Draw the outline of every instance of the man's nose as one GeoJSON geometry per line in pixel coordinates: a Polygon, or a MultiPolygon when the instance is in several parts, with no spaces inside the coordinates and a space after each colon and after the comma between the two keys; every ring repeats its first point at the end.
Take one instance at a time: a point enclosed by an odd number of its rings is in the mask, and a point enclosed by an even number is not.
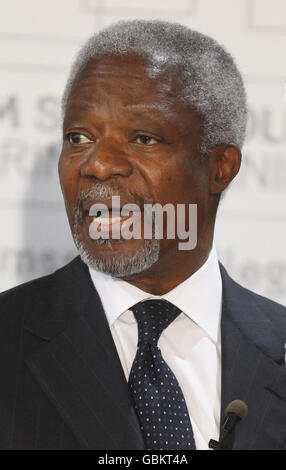
{"type": "Polygon", "coordinates": [[[81,176],[88,177],[94,177],[103,181],[114,176],[123,176],[127,177],[131,175],[133,168],[126,153],[121,146],[107,140],[98,143],[82,166],[80,172],[81,176]]]}

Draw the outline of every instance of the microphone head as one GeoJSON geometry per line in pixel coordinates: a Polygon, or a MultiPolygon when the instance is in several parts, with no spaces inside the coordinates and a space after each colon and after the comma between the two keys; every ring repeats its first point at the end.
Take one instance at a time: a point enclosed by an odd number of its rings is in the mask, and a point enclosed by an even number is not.
{"type": "Polygon", "coordinates": [[[234,401],[230,402],[225,411],[225,414],[227,417],[228,413],[233,413],[238,416],[241,420],[244,420],[246,417],[248,413],[248,407],[246,403],[240,400],[232,400],[234,401]]]}

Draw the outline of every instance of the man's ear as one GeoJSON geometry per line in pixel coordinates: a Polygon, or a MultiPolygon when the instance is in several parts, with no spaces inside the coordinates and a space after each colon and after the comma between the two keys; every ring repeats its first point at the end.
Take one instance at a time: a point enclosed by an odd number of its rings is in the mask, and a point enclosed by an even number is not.
{"type": "Polygon", "coordinates": [[[237,174],[240,168],[241,160],[241,152],[239,148],[233,145],[222,145],[216,147],[211,153],[208,158],[209,170],[209,189],[211,194],[217,194],[222,192],[229,184],[232,180],[237,174]]]}

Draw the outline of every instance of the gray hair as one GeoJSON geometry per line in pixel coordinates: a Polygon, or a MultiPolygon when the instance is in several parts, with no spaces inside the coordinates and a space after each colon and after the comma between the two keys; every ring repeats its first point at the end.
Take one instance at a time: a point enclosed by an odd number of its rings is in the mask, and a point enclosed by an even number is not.
{"type": "Polygon", "coordinates": [[[70,73],[62,100],[62,110],[64,115],[71,92],[81,73],[92,59],[105,53],[125,55],[129,53],[135,53],[151,61],[153,73],[158,74],[165,70],[178,69],[182,84],[178,93],[178,100],[191,105],[198,113],[202,120],[202,130],[200,146],[200,152],[202,156],[208,155],[217,145],[235,145],[241,148],[245,137],[247,118],[247,108],[246,95],[241,75],[232,57],[220,44],[210,37],[179,24],[156,20],[133,20],[118,22],[95,34],[84,44],[77,56],[70,73]]]}

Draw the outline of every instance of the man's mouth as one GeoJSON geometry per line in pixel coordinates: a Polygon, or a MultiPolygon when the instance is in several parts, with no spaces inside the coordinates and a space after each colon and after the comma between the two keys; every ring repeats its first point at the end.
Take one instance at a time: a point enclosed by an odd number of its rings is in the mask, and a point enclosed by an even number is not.
{"type": "Polygon", "coordinates": [[[109,234],[117,238],[120,234],[124,236],[124,229],[126,230],[134,224],[140,222],[142,213],[141,209],[137,204],[135,207],[133,202],[120,200],[120,204],[112,204],[112,199],[111,198],[103,200],[84,201],[82,206],[85,214],[86,219],[92,232],[93,233],[98,232],[102,234],[109,234]],[[131,210],[124,208],[127,204],[133,204],[131,210]],[[126,222],[131,218],[130,222],[126,222]]]}
{"type": "Polygon", "coordinates": [[[108,232],[114,235],[120,233],[124,228],[123,223],[132,218],[133,223],[141,218],[141,211],[131,212],[127,215],[122,216],[118,211],[115,212],[110,210],[105,212],[101,212],[100,215],[93,217],[92,224],[93,224],[93,228],[102,233],[108,232]]]}

